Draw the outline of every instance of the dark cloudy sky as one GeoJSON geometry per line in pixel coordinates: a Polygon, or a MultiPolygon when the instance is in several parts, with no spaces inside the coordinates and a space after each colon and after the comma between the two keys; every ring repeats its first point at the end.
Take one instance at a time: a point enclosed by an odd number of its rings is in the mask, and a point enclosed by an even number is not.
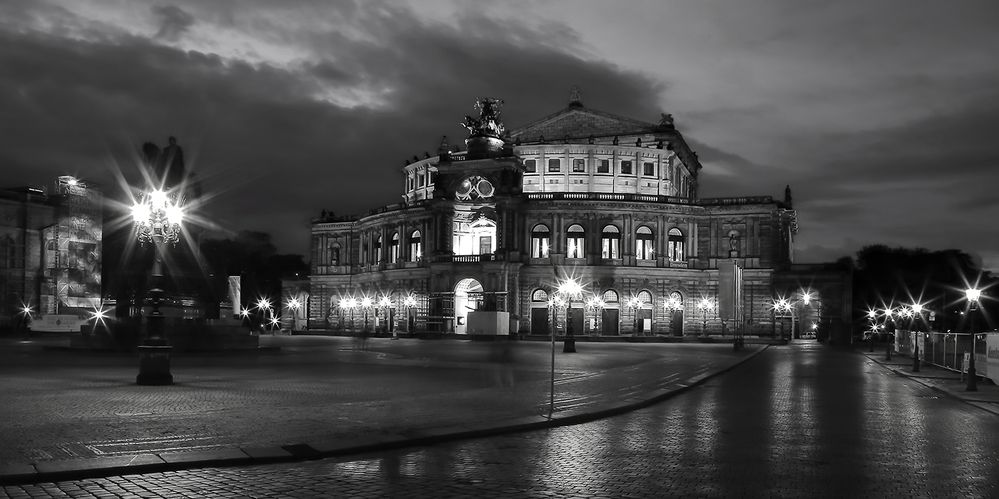
{"type": "Polygon", "coordinates": [[[981,257],[989,268],[999,269],[999,197],[999,1],[699,1],[419,2],[67,0],[63,2],[0,0],[0,185],[48,184],[56,175],[73,174],[115,190],[114,168],[136,179],[133,150],[146,140],[164,144],[168,135],[177,135],[188,162],[214,196],[203,211],[224,228],[269,231],[281,251],[307,253],[310,218],[325,208],[352,214],[400,200],[403,159],[434,150],[443,133],[457,142],[464,134],[458,123],[481,95],[505,98],[504,118],[514,127],[565,107],[570,86],[580,85],[586,106],[651,122],[668,111],[703,160],[702,196],[779,195],[791,183],[799,219],[798,261],[824,261],[853,253],[866,243],[961,249],[981,257]]]}

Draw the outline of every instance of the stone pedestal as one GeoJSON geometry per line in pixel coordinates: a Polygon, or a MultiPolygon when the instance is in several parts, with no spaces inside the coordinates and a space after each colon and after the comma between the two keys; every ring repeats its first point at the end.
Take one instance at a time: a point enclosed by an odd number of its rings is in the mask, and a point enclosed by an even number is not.
{"type": "Polygon", "coordinates": [[[173,384],[173,379],[170,370],[170,358],[172,347],[168,345],[140,345],[138,349],[140,356],[140,371],[136,379],[136,383],[140,385],[169,385],[173,384]]]}

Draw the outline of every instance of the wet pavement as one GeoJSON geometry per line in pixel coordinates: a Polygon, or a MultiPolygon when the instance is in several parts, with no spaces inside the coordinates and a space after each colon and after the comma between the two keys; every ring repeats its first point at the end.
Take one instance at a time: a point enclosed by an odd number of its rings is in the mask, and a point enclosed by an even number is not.
{"type": "Polygon", "coordinates": [[[216,463],[270,461],[304,456],[341,454],[365,449],[396,447],[415,441],[436,442],[451,434],[477,435],[512,426],[527,428],[584,420],[647,403],[651,399],[683,389],[752,355],[760,346],[733,353],[731,345],[674,344],[578,343],[578,354],[563,354],[557,344],[554,415],[548,419],[551,369],[550,344],[538,342],[497,343],[442,340],[437,341],[372,339],[363,346],[348,337],[264,337],[262,343],[282,347],[278,352],[182,355],[173,358],[174,386],[135,386],[136,362],[134,355],[42,349],[40,343],[9,343],[0,353],[0,390],[6,402],[0,406],[0,478],[22,475],[21,481],[80,471],[94,476],[106,468],[151,469],[193,467],[216,463]]]}
{"type": "MultiPolygon", "coordinates": [[[[905,377],[904,357],[897,365],[883,366],[865,354],[808,343],[770,348],[734,369],[667,400],[644,409],[583,424],[332,459],[265,465],[198,469],[8,487],[2,490],[11,497],[518,497],[999,497],[999,416],[960,400],[960,392],[946,393],[946,376],[925,367],[919,378],[905,377]]],[[[990,398],[997,388],[986,384],[974,397],[990,398]]]]}

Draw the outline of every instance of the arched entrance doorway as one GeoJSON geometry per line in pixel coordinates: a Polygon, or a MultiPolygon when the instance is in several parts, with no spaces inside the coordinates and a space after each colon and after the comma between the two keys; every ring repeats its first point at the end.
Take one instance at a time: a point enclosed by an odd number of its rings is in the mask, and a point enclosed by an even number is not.
{"type": "Polygon", "coordinates": [[[468,312],[477,310],[482,300],[482,296],[483,288],[479,282],[472,278],[466,278],[458,282],[454,289],[455,334],[467,334],[467,324],[468,312]]]}

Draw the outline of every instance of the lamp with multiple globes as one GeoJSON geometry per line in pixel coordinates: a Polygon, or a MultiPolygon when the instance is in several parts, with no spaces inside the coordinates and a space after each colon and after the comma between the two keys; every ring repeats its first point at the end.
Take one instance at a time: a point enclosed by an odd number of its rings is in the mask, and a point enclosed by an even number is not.
{"type": "Polygon", "coordinates": [[[586,300],[586,308],[590,311],[592,315],[590,331],[590,334],[596,334],[597,327],[600,327],[599,321],[602,321],[601,313],[605,305],[602,299],[596,296],[592,296],[586,300]]]}
{"type": "Polygon", "coordinates": [[[174,383],[170,369],[170,347],[163,333],[164,319],[160,308],[164,300],[162,264],[164,245],[177,244],[182,234],[182,224],[184,217],[184,207],[163,190],[155,189],[146,194],[132,207],[131,212],[137,238],[140,243],[152,243],[154,247],[154,255],[149,296],[152,310],[146,319],[146,333],[143,344],[139,346],[140,356],[140,371],[137,377],[137,385],[168,385],[174,383]]]}
{"type": "Polygon", "coordinates": [[[681,298],[680,298],[674,294],[667,298],[664,302],[664,309],[670,318],[670,327],[672,331],[674,328],[675,312],[678,311],[683,310],[683,304],[681,298]]]}
{"type": "Polygon", "coordinates": [[[574,327],[571,315],[573,299],[582,299],[582,286],[574,279],[569,278],[561,282],[558,287],[558,296],[564,297],[566,304],[566,334],[564,339],[563,348],[563,353],[571,353],[576,352],[575,344],[574,327]]]}

